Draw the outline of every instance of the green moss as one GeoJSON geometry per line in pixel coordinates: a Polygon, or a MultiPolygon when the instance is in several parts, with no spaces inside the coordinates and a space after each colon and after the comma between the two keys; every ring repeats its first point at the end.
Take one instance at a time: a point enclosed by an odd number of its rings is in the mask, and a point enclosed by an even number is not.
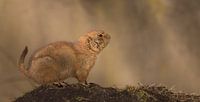
{"type": "Polygon", "coordinates": [[[135,87],[131,86],[127,86],[125,90],[126,90],[130,93],[134,94],[136,89],[135,87]]]}
{"type": "Polygon", "coordinates": [[[88,101],[89,99],[84,97],[78,96],[74,99],[79,102],[85,101],[88,101]]]}
{"type": "Polygon", "coordinates": [[[147,102],[147,100],[149,97],[148,98],[148,93],[144,92],[146,91],[140,90],[139,91],[135,93],[139,101],[143,102],[147,102]]]}

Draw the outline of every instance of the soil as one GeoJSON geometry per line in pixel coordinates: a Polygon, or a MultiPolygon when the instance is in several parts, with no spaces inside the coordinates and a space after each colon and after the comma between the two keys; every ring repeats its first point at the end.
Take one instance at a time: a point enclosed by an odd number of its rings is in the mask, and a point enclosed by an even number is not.
{"type": "Polygon", "coordinates": [[[99,85],[92,83],[86,84],[88,85],[76,84],[71,84],[61,83],[63,84],[58,84],[44,85],[37,88],[25,94],[21,97],[17,98],[14,102],[200,102],[200,96],[198,95],[182,93],[176,93],[169,89],[164,86],[148,85],[141,85],[137,87],[129,86],[128,85],[125,89],[121,89],[110,87],[102,87],[99,85]]]}

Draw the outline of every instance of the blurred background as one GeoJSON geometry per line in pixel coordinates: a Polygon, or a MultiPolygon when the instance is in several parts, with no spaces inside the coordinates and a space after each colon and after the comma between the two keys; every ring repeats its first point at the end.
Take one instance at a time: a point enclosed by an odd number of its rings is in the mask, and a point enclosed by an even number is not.
{"type": "Polygon", "coordinates": [[[102,29],[109,33],[112,37],[110,45],[100,54],[96,64],[90,73],[88,81],[96,83],[106,87],[111,86],[124,87],[127,85],[138,85],[138,83],[149,84],[155,83],[162,84],[180,91],[200,93],[200,44],[200,0],[0,0],[0,101],[5,102],[16,98],[31,90],[35,87],[31,81],[30,81],[19,72],[16,64],[19,57],[26,44],[29,48],[29,52],[27,58],[38,48],[52,42],[63,40],[72,41],[77,40],[79,36],[93,29],[102,29]]]}

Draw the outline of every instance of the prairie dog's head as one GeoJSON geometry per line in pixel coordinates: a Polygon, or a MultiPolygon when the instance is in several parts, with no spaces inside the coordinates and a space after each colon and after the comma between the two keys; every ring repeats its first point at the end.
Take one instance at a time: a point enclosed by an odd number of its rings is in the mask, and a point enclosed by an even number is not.
{"type": "Polygon", "coordinates": [[[97,53],[98,53],[104,49],[108,44],[110,42],[111,36],[103,31],[104,30],[94,30],[96,31],[91,31],[87,33],[79,38],[79,41],[85,44],[86,44],[87,48],[91,51],[97,53]]]}

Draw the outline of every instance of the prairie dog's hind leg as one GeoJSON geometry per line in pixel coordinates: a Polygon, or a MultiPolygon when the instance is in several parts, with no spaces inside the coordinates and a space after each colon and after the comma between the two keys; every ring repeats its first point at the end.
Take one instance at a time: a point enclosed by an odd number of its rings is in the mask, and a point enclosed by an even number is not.
{"type": "Polygon", "coordinates": [[[59,80],[58,74],[59,74],[57,70],[57,66],[58,66],[53,58],[49,56],[43,56],[45,57],[34,58],[36,59],[32,60],[32,64],[30,70],[31,73],[33,78],[34,78],[35,81],[42,84],[54,82],[58,80],[59,80]]]}

